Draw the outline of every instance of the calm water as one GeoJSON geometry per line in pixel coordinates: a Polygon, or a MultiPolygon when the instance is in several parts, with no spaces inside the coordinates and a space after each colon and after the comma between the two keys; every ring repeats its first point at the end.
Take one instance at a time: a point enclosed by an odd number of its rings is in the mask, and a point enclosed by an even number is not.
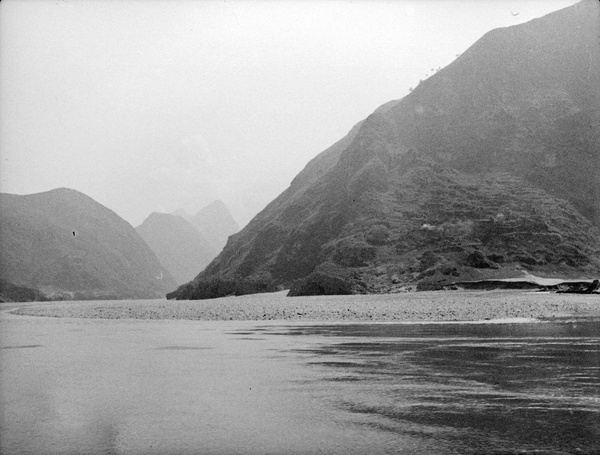
{"type": "Polygon", "coordinates": [[[547,454],[599,454],[600,448],[600,320],[587,320],[510,324],[295,324],[283,325],[248,322],[220,322],[58,319],[8,315],[4,311],[0,317],[0,453],[5,454],[367,454],[501,454],[524,453],[547,454]]]}

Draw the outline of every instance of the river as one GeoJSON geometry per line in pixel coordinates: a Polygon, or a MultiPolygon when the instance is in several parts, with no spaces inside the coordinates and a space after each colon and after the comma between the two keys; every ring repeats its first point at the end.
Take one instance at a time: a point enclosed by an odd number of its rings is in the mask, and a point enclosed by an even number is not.
{"type": "Polygon", "coordinates": [[[0,317],[0,454],[483,454],[600,454],[600,319],[585,318],[530,322],[444,323],[413,324],[391,323],[312,323],[302,322],[102,320],[19,316],[2,311],[0,317]]]}

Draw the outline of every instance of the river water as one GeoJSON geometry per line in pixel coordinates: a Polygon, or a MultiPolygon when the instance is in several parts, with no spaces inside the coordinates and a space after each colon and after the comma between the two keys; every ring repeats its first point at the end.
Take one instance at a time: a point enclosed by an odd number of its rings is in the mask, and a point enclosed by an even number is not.
{"type": "Polygon", "coordinates": [[[600,320],[590,318],[523,323],[439,324],[335,324],[68,319],[11,315],[2,311],[0,321],[0,454],[478,454],[600,454],[600,320]]]}

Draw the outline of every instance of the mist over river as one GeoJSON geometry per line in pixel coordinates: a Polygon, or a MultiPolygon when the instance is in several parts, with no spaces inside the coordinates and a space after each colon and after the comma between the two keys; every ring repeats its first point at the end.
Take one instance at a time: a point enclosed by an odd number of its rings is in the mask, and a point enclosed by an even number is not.
{"type": "Polygon", "coordinates": [[[600,318],[591,315],[524,322],[444,323],[265,321],[216,321],[68,318],[15,315],[4,309],[0,314],[0,454],[479,454],[595,454],[600,453],[600,318]]]}

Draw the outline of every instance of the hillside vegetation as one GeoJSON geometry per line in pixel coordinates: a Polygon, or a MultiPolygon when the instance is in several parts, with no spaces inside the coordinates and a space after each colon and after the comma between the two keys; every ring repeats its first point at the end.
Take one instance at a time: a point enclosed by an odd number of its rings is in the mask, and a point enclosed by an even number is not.
{"type": "Polygon", "coordinates": [[[284,192],[237,234],[231,237],[223,251],[195,280],[170,293],[168,298],[195,299],[291,288],[290,295],[384,293],[412,289],[440,289],[458,282],[519,277],[529,273],[544,277],[597,278],[600,272],[600,3],[587,0],[528,23],[489,32],[450,65],[419,85],[405,98],[385,104],[353,128],[347,136],[312,160],[284,192]]]}
{"type": "Polygon", "coordinates": [[[176,286],[175,281],[133,227],[113,212],[82,193],[70,189],[62,188],[46,192],[28,195],[0,194],[0,209],[2,216],[0,235],[0,276],[3,292],[19,298],[29,292],[36,299],[78,299],[157,298],[176,286]]]}

